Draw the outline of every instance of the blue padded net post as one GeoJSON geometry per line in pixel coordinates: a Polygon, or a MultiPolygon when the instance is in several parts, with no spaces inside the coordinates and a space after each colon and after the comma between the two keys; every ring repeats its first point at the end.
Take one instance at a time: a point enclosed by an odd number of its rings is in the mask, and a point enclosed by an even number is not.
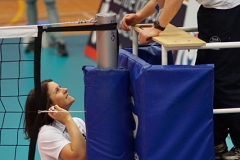
{"type": "Polygon", "coordinates": [[[185,160],[189,159],[194,160],[214,160],[213,125],[213,108],[212,104],[213,94],[213,65],[197,66],[169,65],[168,66],[152,65],[143,60],[126,50],[120,50],[119,57],[119,67],[123,67],[129,69],[131,86],[134,102],[133,113],[134,111],[137,126],[136,131],[135,147],[136,155],[140,160],[185,160]]]}
{"type": "Polygon", "coordinates": [[[133,145],[133,127],[132,110],[132,106],[130,94],[130,89],[129,74],[128,70],[124,69],[117,69],[101,70],[94,67],[83,67],[85,88],[85,116],[87,135],[87,160],[133,160],[133,145]]]}

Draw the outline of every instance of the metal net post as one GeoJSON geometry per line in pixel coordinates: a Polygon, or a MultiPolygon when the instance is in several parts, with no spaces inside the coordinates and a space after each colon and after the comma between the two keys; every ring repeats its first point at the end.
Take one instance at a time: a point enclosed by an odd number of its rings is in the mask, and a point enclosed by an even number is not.
{"type": "MultiPolygon", "coordinates": [[[[100,69],[112,69],[117,68],[118,58],[117,30],[111,30],[109,31],[98,31],[96,32],[96,36],[97,42],[96,40],[97,58],[97,67],[100,69]]],[[[96,13],[97,25],[103,24],[116,23],[116,14],[112,13],[98,13],[97,15],[96,13]]]]}

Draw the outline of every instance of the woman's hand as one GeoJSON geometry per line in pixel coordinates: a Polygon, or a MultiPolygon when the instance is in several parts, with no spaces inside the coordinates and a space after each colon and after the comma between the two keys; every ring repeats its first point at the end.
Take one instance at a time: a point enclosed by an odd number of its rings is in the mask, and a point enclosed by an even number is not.
{"type": "Polygon", "coordinates": [[[49,109],[49,111],[52,111],[48,113],[49,116],[54,119],[60,122],[65,125],[69,119],[73,119],[72,118],[70,114],[67,110],[63,109],[57,105],[53,105],[55,106],[51,106],[49,109]]]}
{"type": "Polygon", "coordinates": [[[60,152],[59,157],[61,157],[63,159],[72,159],[85,160],[86,158],[86,143],[84,138],[78,127],[72,118],[70,114],[67,110],[63,109],[57,105],[54,105],[49,108],[50,113],[49,111],[48,115],[52,118],[58,121],[64,125],[65,125],[66,128],[71,138],[71,143],[68,144],[64,146],[60,152]]]}

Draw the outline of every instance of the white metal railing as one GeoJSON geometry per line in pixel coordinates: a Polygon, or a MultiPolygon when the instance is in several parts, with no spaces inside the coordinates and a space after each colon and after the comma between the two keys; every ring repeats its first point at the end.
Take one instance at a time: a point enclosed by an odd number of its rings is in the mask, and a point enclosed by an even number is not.
{"type": "Polygon", "coordinates": [[[235,113],[240,113],[240,108],[229,108],[225,109],[213,109],[213,113],[216,114],[222,114],[235,113]]]}
{"type": "MultiPolygon", "coordinates": [[[[217,42],[213,43],[206,43],[206,45],[205,46],[197,47],[192,46],[190,47],[166,47],[162,46],[162,65],[167,65],[168,60],[167,53],[168,50],[181,50],[198,49],[213,49],[230,48],[240,48],[240,42],[217,42]]],[[[225,108],[223,109],[213,109],[213,114],[223,114],[236,113],[240,113],[240,108],[225,108]]],[[[133,30],[133,39],[132,44],[133,50],[132,50],[134,55],[138,56],[138,35],[137,31],[133,30]]],[[[197,32],[197,27],[177,27],[187,32],[197,32]]]]}

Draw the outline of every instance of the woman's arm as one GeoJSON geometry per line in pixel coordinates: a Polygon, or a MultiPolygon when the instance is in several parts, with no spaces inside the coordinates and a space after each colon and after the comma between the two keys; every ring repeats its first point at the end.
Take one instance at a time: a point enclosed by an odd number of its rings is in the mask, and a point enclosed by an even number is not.
{"type": "Polygon", "coordinates": [[[65,125],[71,138],[71,143],[64,146],[60,153],[60,157],[64,159],[70,160],[72,159],[85,160],[86,158],[86,143],[84,138],[82,134],[76,124],[70,116],[69,118],[65,123],[65,125]]]}
{"type": "Polygon", "coordinates": [[[84,138],[78,127],[72,118],[68,111],[65,110],[61,108],[57,105],[54,106],[55,110],[56,111],[60,111],[62,112],[55,112],[49,113],[49,117],[50,115],[52,118],[57,120],[66,126],[67,129],[71,139],[71,143],[65,145],[61,151],[59,156],[64,159],[70,160],[74,159],[75,160],[85,160],[86,158],[86,143],[84,138]]]}

